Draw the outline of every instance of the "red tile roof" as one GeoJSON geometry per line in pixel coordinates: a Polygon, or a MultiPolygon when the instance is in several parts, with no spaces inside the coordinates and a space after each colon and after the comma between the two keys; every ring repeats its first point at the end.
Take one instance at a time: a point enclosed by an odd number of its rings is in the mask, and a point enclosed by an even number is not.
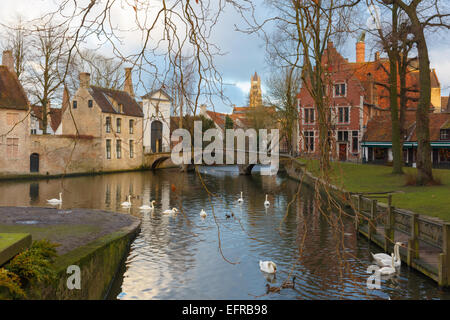
{"type": "Polygon", "coordinates": [[[90,92],[92,96],[95,100],[97,104],[104,113],[118,113],[113,107],[109,99],[112,99],[118,103],[123,105],[123,114],[130,116],[143,117],[143,112],[140,106],[127,92],[123,91],[108,89],[95,86],[90,86],[90,92]]]}
{"type": "MultiPolygon", "coordinates": [[[[62,118],[62,109],[60,108],[50,108],[47,115],[48,115],[48,122],[50,125],[53,131],[56,132],[61,122],[62,118]]],[[[42,118],[43,120],[42,113],[42,106],[31,105],[31,112],[33,116],[39,120],[39,126],[41,130],[43,129],[42,118]]]]}
{"type": "Polygon", "coordinates": [[[225,129],[225,119],[227,115],[225,114],[212,111],[206,111],[206,113],[214,122],[217,125],[223,130],[225,129]]]}
{"type": "MultiPolygon", "coordinates": [[[[386,112],[382,115],[373,117],[368,123],[366,132],[364,136],[364,141],[373,142],[392,142],[392,133],[391,116],[389,112],[386,112]]],[[[450,123],[450,113],[430,113],[429,116],[430,138],[431,141],[439,141],[440,137],[440,130],[450,123]]],[[[405,117],[406,141],[417,141],[416,132],[416,117],[415,112],[407,112],[405,117]]]]}
{"type": "Polygon", "coordinates": [[[25,92],[22,86],[16,76],[8,70],[9,69],[5,66],[0,65],[0,108],[20,110],[29,110],[29,103],[25,92]]]}

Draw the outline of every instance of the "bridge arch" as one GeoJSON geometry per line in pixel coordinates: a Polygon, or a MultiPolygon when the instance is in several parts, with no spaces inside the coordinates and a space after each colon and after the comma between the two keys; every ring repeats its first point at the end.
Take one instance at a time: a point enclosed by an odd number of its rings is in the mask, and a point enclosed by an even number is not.
{"type": "Polygon", "coordinates": [[[164,156],[160,157],[153,161],[153,163],[151,165],[151,169],[153,170],[157,169],[160,165],[168,159],[171,157],[169,156],[164,156]]]}

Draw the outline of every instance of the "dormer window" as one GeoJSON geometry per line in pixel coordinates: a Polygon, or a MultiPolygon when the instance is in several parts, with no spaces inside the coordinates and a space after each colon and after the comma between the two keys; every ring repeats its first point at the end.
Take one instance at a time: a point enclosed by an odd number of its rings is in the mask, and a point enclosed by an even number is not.
{"type": "Polygon", "coordinates": [[[450,129],[441,129],[440,132],[440,140],[450,140],[450,129]]]}
{"type": "Polygon", "coordinates": [[[93,100],[88,100],[88,107],[91,108],[93,107],[93,100]]]}
{"type": "Polygon", "coordinates": [[[77,100],[73,100],[73,109],[76,109],[77,107],[77,100]]]}
{"type": "Polygon", "coordinates": [[[118,106],[119,110],[119,113],[123,113],[123,104],[119,104],[118,106]]]}

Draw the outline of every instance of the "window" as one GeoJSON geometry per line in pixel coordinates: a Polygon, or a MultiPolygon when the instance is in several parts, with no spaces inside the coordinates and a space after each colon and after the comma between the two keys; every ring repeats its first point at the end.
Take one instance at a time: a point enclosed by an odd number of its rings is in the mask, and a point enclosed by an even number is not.
{"type": "Polygon", "coordinates": [[[73,109],[76,109],[77,107],[77,102],[75,99],[73,102],[73,109]]]}
{"type": "Polygon", "coordinates": [[[358,131],[353,131],[352,134],[352,152],[354,153],[358,153],[359,151],[359,146],[358,131]]]}
{"type": "Polygon", "coordinates": [[[306,131],[304,132],[305,142],[305,150],[308,152],[314,152],[314,131],[306,131]]]}
{"type": "Polygon", "coordinates": [[[130,119],[132,120],[129,120],[129,133],[132,134],[134,133],[134,120],[130,119]]]}
{"type": "Polygon", "coordinates": [[[107,139],[106,142],[106,157],[107,159],[111,159],[111,140],[107,139]]]}
{"type": "Polygon", "coordinates": [[[311,124],[315,122],[315,110],[312,108],[305,108],[304,111],[304,123],[308,123],[311,124]]]}
{"type": "Polygon", "coordinates": [[[117,133],[121,133],[121,118],[118,118],[116,121],[117,127],[116,131],[117,133]]]}
{"type": "Polygon", "coordinates": [[[337,97],[345,97],[346,95],[346,85],[345,83],[341,83],[339,84],[335,84],[334,96],[337,97]]]}
{"type": "Polygon", "coordinates": [[[106,132],[109,133],[111,132],[111,117],[106,117],[106,132]]]}
{"type": "Polygon", "coordinates": [[[338,110],[338,122],[341,123],[348,123],[350,122],[349,115],[349,107],[339,107],[338,110]]]}
{"type": "Polygon", "coordinates": [[[16,159],[18,158],[19,144],[19,139],[17,138],[7,138],[7,155],[8,159],[16,159]]]}
{"type": "Polygon", "coordinates": [[[93,100],[88,100],[88,107],[91,108],[93,107],[93,100]]]}
{"type": "Polygon", "coordinates": [[[134,158],[134,142],[135,141],[131,140],[129,142],[129,150],[130,158],[134,158]]]}
{"type": "Polygon", "coordinates": [[[117,140],[116,143],[116,153],[117,159],[121,159],[121,150],[122,152],[121,145],[121,140],[117,140]]]}
{"type": "Polygon", "coordinates": [[[123,113],[123,104],[120,104],[118,105],[119,109],[119,113],[123,113]]]}
{"type": "Polygon", "coordinates": [[[349,141],[348,138],[348,131],[338,131],[338,141],[344,142],[348,142],[349,141]]]}
{"type": "Polygon", "coordinates": [[[450,129],[442,129],[440,132],[440,140],[450,140],[450,129]]]}

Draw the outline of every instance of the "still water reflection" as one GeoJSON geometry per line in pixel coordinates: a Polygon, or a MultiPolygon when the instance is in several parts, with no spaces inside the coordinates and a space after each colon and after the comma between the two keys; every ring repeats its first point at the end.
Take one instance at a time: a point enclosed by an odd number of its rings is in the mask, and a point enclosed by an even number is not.
{"type": "Polygon", "coordinates": [[[391,299],[450,299],[450,293],[439,290],[435,283],[404,266],[397,277],[382,280],[382,290],[367,290],[366,283],[368,275],[366,271],[371,262],[369,252],[380,250],[355,234],[351,223],[347,223],[341,235],[336,237],[327,219],[314,207],[312,191],[307,188],[302,188],[300,199],[291,205],[286,215],[287,206],[297,190],[297,183],[281,176],[239,176],[235,167],[206,168],[202,178],[209,191],[219,197],[209,197],[196,174],[182,174],[177,171],[140,172],[69,178],[62,180],[7,182],[0,183],[0,206],[46,206],[46,199],[57,197],[59,192],[63,191],[63,208],[89,208],[116,211],[134,215],[142,219],[141,232],[133,243],[125,264],[124,272],[111,294],[111,298],[128,299],[391,299]],[[279,293],[264,295],[267,282],[279,286],[291,270],[296,276],[296,289],[284,289],[279,293]],[[267,278],[259,270],[258,260],[272,260],[278,265],[277,278],[267,278]],[[142,214],[137,207],[156,199],[155,212],[142,214]],[[124,210],[120,205],[130,193],[132,197],[133,208],[124,210]],[[178,215],[162,215],[163,211],[174,206],[182,210],[178,215]],[[336,250],[336,238],[345,237],[345,250],[336,250]],[[264,208],[265,194],[269,194],[270,208],[264,208]],[[203,221],[199,214],[202,208],[209,214],[203,221]],[[241,206],[236,202],[243,190],[244,202],[241,206]],[[300,244],[304,242],[301,259],[297,263],[300,244]],[[226,218],[232,212],[234,217],[226,218]]]}

